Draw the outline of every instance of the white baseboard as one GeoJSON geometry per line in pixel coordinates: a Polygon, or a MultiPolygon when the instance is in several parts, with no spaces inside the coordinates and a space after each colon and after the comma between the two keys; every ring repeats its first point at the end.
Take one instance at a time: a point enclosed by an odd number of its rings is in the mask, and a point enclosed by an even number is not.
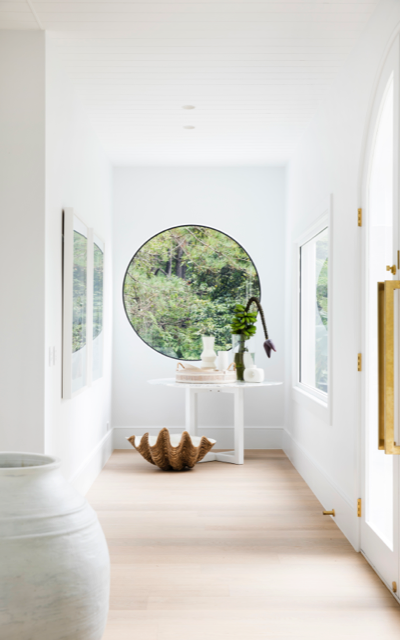
{"type": "MultiPolygon", "coordinates": [[[[282,445],[283,427],[251,427],[245,427],[245,449],[282,449],[282,445]]],[[[132,435],[142,435],[147,432],[155,436],[163,427],[120,427],[116,426],[114,430],[113,443],[114,449],[128,449],[132,447],[126,438],[132,435]]],[[[234,432],[233,427],[199,427],[199,435],[204,435],[217,441],[216,448],[233,448],[234,438],[234,432]]],[[[167,427],[171,433],[182,433],[183,427],[167,427]]]]}
{"type": "Polygon", "coordinates": [[[113,430],[111,429],[106,434],[80,466],[76,472],[72,476],[69,481],[82,495],[85,495],[99,474],[111,455],[113,450],[113,430]]]}
{"type": "Polygon", "coordinates": [[[324,510],[328,510],[335,509],[335,522],[339,528],[350,542],[356,551],[360,551],[359,536],[359,522],[357,516],[357,512],[356,499],[353,500],[342,491],[341,489],[319,464],[309,454],[304,447],[294,439],[288,431],[284,430],[282,438],[282,448],[296,469],[303,478],[322,505],[324,510]]]}

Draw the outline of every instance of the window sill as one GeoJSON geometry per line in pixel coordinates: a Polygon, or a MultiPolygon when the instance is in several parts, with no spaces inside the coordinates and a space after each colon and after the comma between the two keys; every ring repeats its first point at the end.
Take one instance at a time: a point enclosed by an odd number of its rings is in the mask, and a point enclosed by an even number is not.
{"type": "Polygon", "coordinates": [[[330,411],[328,402],[325,402],[298,386],[293,386],[292,391],[292,399],[299,404],[314,414],[318,418],[327,424],[330,424],[330,411]]]}

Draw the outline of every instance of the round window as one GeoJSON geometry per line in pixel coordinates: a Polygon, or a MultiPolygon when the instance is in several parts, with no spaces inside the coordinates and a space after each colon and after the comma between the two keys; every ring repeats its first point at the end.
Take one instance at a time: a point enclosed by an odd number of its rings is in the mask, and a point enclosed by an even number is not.
{"type": "Polygon", "coordinates": [[[174,227],[161,232],[150,239],[135,253],[126,270],[123,285],[123,299],[127,318],[138,336],[153,349],[167,356],[184,360],[199,360],[202,352],[201,335],[211,335],[215,337],[215,350],[229,350],[231,346],[231,332],[230,328],[234,308],[237,303],[245,304],[250,295],[260,297],[260,283],[255,265],[243,247],[226,234],[209,227],[191,225],[174,227]]]}

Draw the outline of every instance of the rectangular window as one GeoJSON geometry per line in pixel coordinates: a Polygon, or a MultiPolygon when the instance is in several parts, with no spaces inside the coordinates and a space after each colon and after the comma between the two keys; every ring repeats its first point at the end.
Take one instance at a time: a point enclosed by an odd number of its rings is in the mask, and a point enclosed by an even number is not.
{"type": "Polygon", "coordinates": [[[300,311],[299,344],[300,348],[299,359],[299,381],[311,390],[326,397],[328,393],[328,355],[329,351],[328,334],[328,287],[329,231],[327,226],[299,247],[300,273],[300,311]]]}

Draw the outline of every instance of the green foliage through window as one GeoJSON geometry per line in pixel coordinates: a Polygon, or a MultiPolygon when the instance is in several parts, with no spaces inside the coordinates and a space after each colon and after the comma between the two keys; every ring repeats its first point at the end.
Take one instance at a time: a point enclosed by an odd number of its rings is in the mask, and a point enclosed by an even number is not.
{"type": "Polygon", "coordinates": [[[320,238],[316,243],[316,274],[317,278],[316,287],[316,302],[318,318],[316,324],[316,387],[320,390],[327,393],[328,389],[328,256],[328,233],[321,234],[320,238]]]}
{"type": "Polygon", "coordinates": [[[222,232],[204,226],[180,226],[161,232],[143,245],[131,260],[126,272],[123,285],[123,295],[126,313],[133,328],[148,345],[165,355],[184,360],[199,360],[202,349],[201,335],[214,335],[216,350],[227,350],[231,348],[231,324],[236,303],[245,304],[250,295],[260,297],[260,283],[254,263],[244,249],[234,240],[222,232]]]}
{"type": "Polygon", "coordinates": [[[300,291],[300,381],[305,384],[324,393],[328,393],[328,324],[329,318],[328,309],[329,237],[329,229],[325,228],[301,246],[300,253],[301,284],[300,291]]]}

